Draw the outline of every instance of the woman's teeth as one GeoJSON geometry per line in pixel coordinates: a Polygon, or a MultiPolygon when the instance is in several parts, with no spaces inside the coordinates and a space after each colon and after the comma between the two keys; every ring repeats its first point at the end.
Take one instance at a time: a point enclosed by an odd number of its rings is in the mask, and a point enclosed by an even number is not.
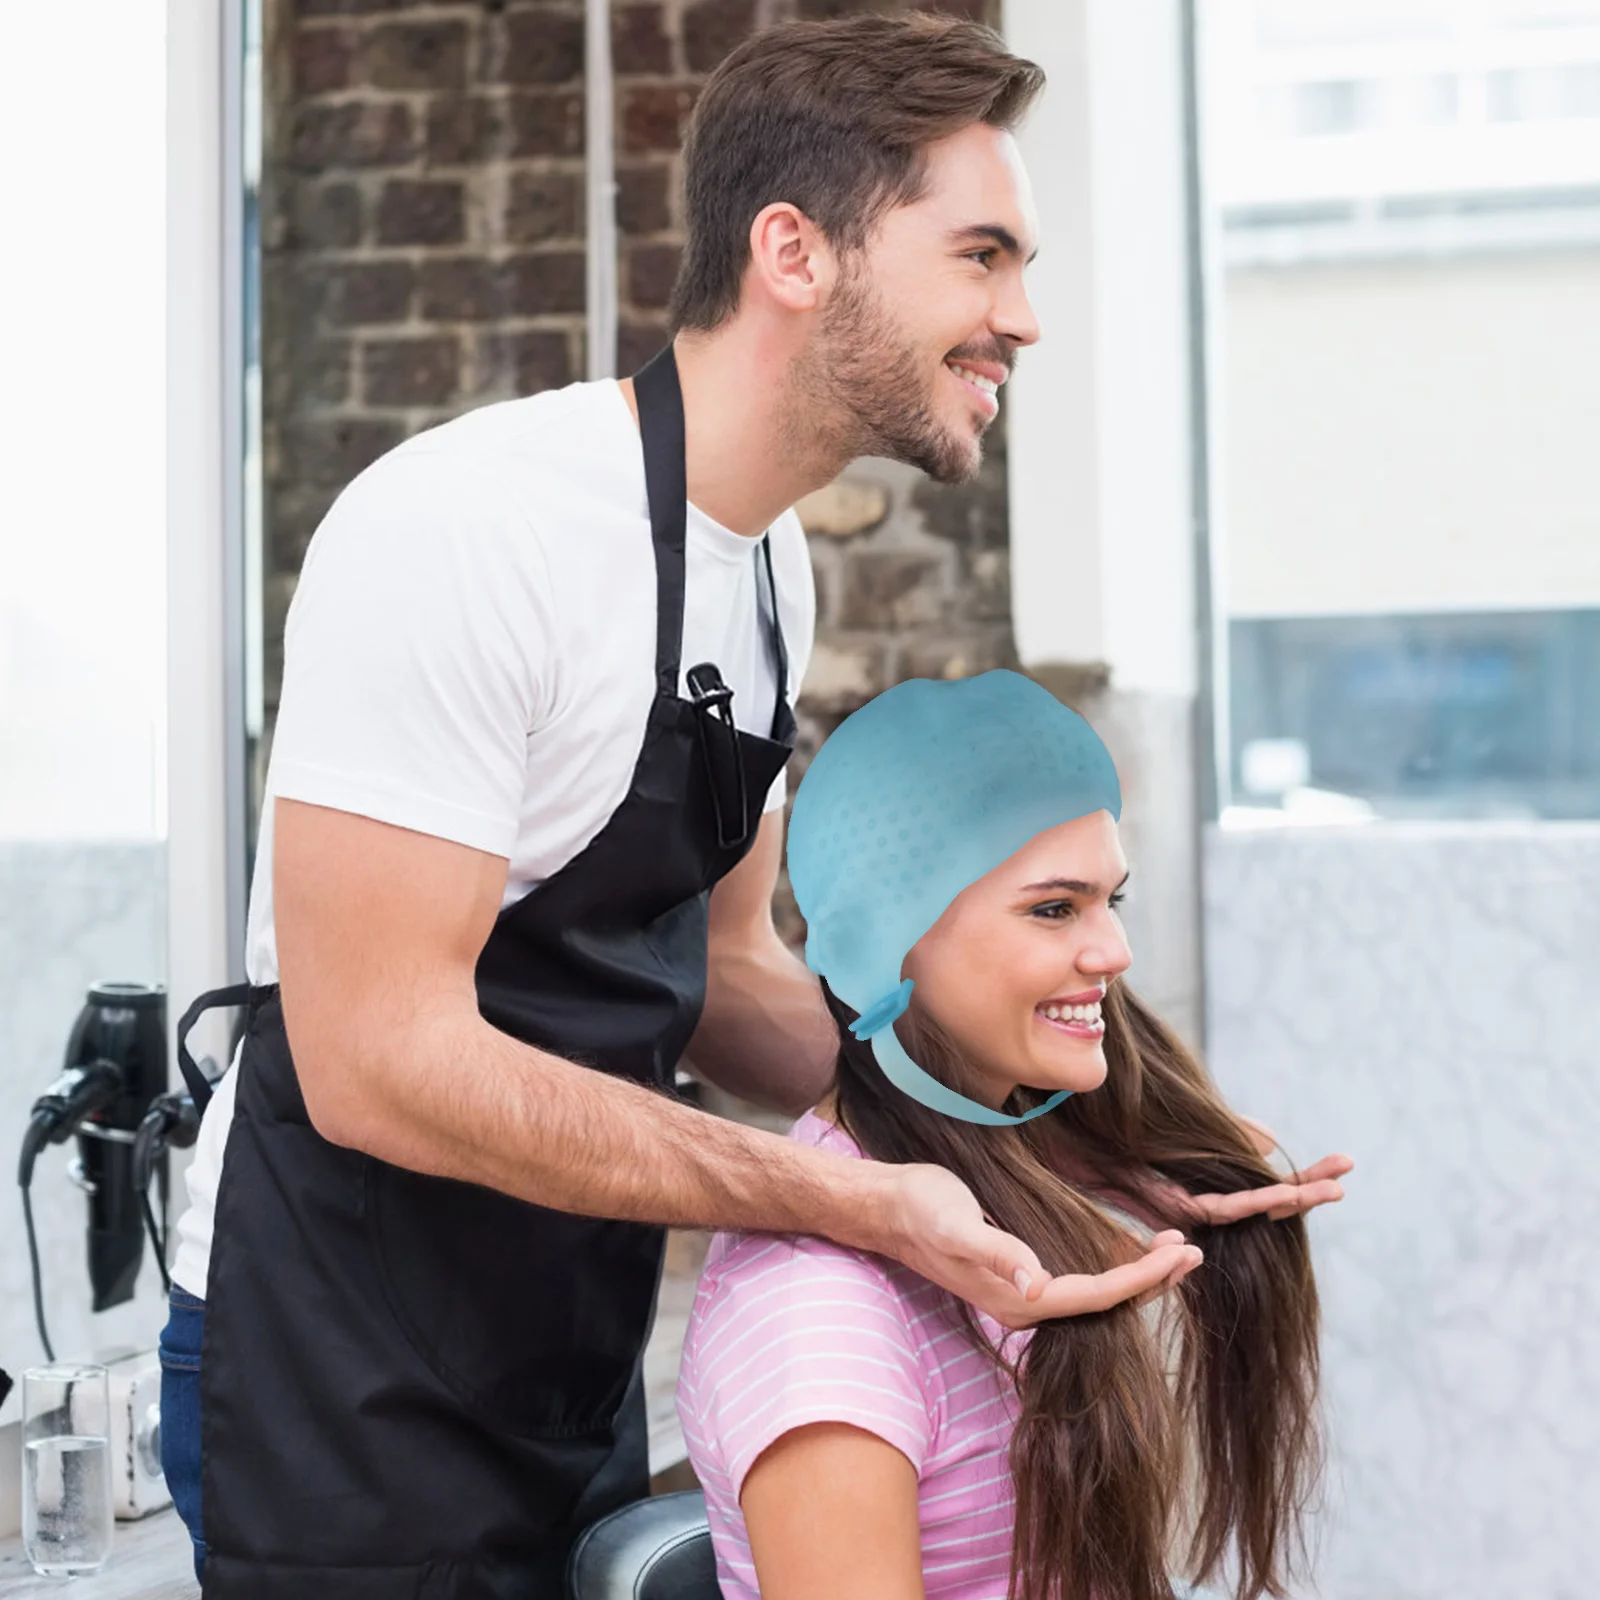
{"type": "Polygon", "coordinates": [[[975,372],[968,368],[953,362],[947,362],[949,369],[958,376],[991,396],[996,394],[999,386],[994,380],[975,372]]]}
{"type": "Polygon", "coordinates": [[[1063,1006],[1048,1004],[1038,1008],[1044,1016],[1053,1021],[1062,1021],[1093,1025],[1099,1024],[1102,1019],[1102,1008],[1099,1002],[1086,1005],[1063,1006]]]}

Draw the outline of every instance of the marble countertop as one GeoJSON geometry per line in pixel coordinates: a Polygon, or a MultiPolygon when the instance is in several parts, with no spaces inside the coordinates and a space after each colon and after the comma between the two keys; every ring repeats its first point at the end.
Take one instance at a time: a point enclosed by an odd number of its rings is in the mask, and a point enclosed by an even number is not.
{"type": "Polygon", "coordinates": [[[136,1522],[119,1522],[114,1529],[112,1556],[99,1574],[68,1580],[41,1577],[33,1573],[23,1553],[20,1539],[7,1540],[0,1548],[0,1600],[54,1596],[72,1600],[196,1600],[201,1591],[194,1579],[187,1532],[170,1508],[136,1522]]]}

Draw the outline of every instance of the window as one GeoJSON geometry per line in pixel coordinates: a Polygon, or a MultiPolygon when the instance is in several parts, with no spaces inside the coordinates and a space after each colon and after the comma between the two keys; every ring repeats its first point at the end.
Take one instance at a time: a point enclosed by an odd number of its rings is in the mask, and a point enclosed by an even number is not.
{"type": "Polygon", "coordinates": [[[6,339],[7,388],[16,407],[0,490],[5,559],[0,565],[0,840],[157,841],[165,837],[165,194],[163,9],[158,0],[100,7],[89,29],[67,8],[35,5],[7,15],[7,45],[0,53],[0,186],[18,232],[0,258],[0,293],[10,311],[6,339]],[[71,59],[76,83],[67,115],[60,77],[38,66],[71,59]]]}
{"type": "Polygon", "coordinates": [[[1594,492],[1594,441],[1600,433],[1600,6],[1350,5],[1334,0],[1200,6],[1210,228],[1219,242],[1213,337],[1219,575],[1228,660],[1223,821],[1246,824],[1361,817],[1600,818],[1600,499],[1594,492]],[[1272,116],[1240,116],[1239,105],[1276,108],[1272,116]]]}

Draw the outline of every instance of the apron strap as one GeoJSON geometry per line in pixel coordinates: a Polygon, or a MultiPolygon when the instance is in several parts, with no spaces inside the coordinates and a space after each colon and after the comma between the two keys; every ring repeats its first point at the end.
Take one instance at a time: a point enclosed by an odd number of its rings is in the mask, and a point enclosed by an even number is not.
{"type": "Polygon", "coordinates": [[[669,343],[634,376],[657,576],[657,626],[656,671],[659,691],[677,696],[683,632],[687,500],[683,403],[673,348],[669,343]]]}
{"type": "MultiPolygon", "coordinates": [[[[787,652],[780,619],[770,544],[770,533],[762,536],[759,552],[759,559],[765,570],[770,608],[771,643],[776,672],[777,702],[779,706],[787,705],[789,696],[787,652]]],[[[779,719],[775,708],[775,727],[779,719]]]]}
{"type": "MultiPolygon", "coordinates": [[[[657,577],[657,632],[656,673],[660,692],[677,695],[683,633],[687,504],[684,410],[674,351],[670,342],[634,375],[657,577]]],[[[756,559],[764,567],[770,606],[771,646],[776,669],[779,706],[789,703],[788,658],[779,613],[769,534],[763,536],[756,559]]]]}
{"type": "Polygon", "coordinates": [[[235,1007],[247,1003],[253,986],[246,982],[228,986],[203,993],[185,1011],[178,1024],[176,1036],[178,1059],[181,1074],[193,1100],[198,1114],[203,1114],[213,1094],[212,1086],[188,1048],[188,1036],[195,1024],[205,1012],[218,1007],[235,1007]]]}

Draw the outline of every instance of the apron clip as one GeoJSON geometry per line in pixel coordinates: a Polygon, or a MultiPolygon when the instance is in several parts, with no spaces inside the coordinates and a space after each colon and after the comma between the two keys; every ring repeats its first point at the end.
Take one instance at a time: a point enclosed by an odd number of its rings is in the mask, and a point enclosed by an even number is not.
{"type": "Polygon", "coordinates": [[[734,690],[724,682],[717,666],[709,661],[691,667],[686,675],[692,705],[697,714],[697,726],[716,821],[719,847],[729,849],[743,845],[749,837],[748,796],[743,762],[740,757],[737,730],[731,708],[734,690]],[[727,818],[737,818],[737,831],[730,831],[727,818]],[[713,754],[713,742],[721,748],[720,756],[713,754]]]}

